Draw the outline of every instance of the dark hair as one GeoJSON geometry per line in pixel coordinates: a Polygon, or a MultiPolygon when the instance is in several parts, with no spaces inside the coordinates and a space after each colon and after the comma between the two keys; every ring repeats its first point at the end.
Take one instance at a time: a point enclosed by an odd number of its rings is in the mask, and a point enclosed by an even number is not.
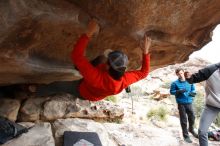
{"type": "Polygon", "coordinates": [[[109,73],[112,78],[116,80],[118,80],[124,75],[125,71],[124,72],[120,72],[115,70],[111,67],[109,69],[109,73]]]}
{"type": "Polygon", "coordinates": [[[112,78],[116,80],[118,80],[124,75],[126,68],[122,69],[122,71],[119,71],[121,72],[114,70],[110,65],[108,61],[108,64],[110,68],[109,69],[109,73],[112,78]]]}
{"type": "Polygon", "coordinates": [[[181,68],[177,68],[175,71],[176,74],[180,72],[181,71],[185,71],[181,68]]]}

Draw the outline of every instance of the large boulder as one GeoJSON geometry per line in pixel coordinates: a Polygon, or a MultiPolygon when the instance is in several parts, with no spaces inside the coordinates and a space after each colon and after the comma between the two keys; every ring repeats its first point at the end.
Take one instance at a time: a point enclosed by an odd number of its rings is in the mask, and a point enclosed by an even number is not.
{"type": "Polygon", "coordinates": [[[29,83],[42,83],[51,82],[57,80],[73,80],[78,78],[70,59],[70,53],[76,40],[85,29],[89,18],[93,17],[97,18],[101,26],[101,30],[98,36],[93,39],[88,47],[86,56],[90,59],[103,52],[107,49],[119,49],[124,51],[128,54],[130,61],[130,68],[136,68],[140,66],[141,59],[141,53],[138,47],[139,41],[146,32],[153,40],[151,55],[151,62],[152,70],[161,66],[186,61],[189,55],[211,41],[211,32],[220,21],[220,0],[184,0],[180,1],[166,0],[137,0],[133,1],[115,0],[85,0],[81,1],[77,0],[18,0],[11,0],[9,1],[0,1],[0,61],[0,72],[1,76],[0,80],[0,84],[29,83]]]}
{"type": "Polygon", "coordinates": [[[65,131],[69,131],[86,132],[96,132],[98,135],[103,146],[114,146],[118,145],[116,143],[109,134],[103,124],[95,122],[96,121],[86,119],[82,119],[74,118],[75,119],[70,118],[68,119],[60,119],[56,120],[53,124],[54,134],[56,145],[58,146],[62,145],[63,141],[63,135],[65,131]]]}
{"type": "Polygon", "coordinates": [[[51,124],[49,123],[39,123],[35,124],[26,122],[27,123],[19,123],[27,127],[33,127],[26,133],[25,133],[18,137],[13,139],[2,145],[3,146],[34,146],[32,145],[39,146],[55,146],[55,142],[52,131],[51,124]]]}
{"type": "Polygon", "coordinates": [[[17,120],[17,116],[19,111],[19,109],[21,105],[20,101],[15,99],[12,99],[0,98],[0,116],[3,117],[4,117],[12,121],[16,121],[17,120]]]}
{"type": "MultiPolygon", "coordinates": [[[[87,100],[73,99],[76,97],[71,96],[68,94],[63,94],[59,95],[55,95],[50,97],[40,97],[30,98],[25,101],[20,109],[19,115],[18,118],[19,121],[39,121],[37,120],[46,121],[53,121],[60,118],[80,118],[93,119],[99,121],[120,121],[122,120],[124,116],[124,112],[123,108],[122,108],[117,105],[107,101],[91,102],[87,100]]],[[[0,115],[1,113],[1,107],[0,109],[0,115]]]]}

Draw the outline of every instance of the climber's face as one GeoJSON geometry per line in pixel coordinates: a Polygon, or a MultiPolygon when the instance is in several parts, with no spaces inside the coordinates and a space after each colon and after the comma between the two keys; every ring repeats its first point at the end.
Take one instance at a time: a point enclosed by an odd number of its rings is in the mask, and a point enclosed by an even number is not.
{"type": "Polygon", "coordinates": [[[190,72],[186,71],[185,71],[184,75],[186,79],[191,77],[192,74],[190,72]]]}
{"type": "Polygon", "coordinates": [[[185,71],[181,70],[180,71],[176,73],[176,74],[180,80],[184,81],[185,79],[184,72],[185,71]]]}

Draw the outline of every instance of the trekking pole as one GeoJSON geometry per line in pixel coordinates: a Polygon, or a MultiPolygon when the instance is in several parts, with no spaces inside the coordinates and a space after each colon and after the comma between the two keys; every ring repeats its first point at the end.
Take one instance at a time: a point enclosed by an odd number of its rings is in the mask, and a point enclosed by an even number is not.
{"type": "Polygon", "coordinates": [[[131,96],[132,106],[132,116],[134,113],[133,108],[134,110],[133,105],[133,96],[131,96]]]}
{"type": "Polygon", "coordinates": [[[129,95],[128,96],[130,95],[131,98],[132,104],[132,114],[134,114],[133,107],[133,96],[129,94],[131,93],[131,91],[130,86],[128,86],[125,90],[127,91],[125,92],[129,95]]]}

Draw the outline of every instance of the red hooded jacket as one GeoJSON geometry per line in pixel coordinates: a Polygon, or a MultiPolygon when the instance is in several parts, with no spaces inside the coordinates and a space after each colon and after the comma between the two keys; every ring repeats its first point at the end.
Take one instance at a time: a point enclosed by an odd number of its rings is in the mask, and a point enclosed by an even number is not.
{"type": "Polygon", "coordinates": [[[102,99],[106,97],[107,96],[116,94],[120,93],[123,89],[127,87],[131,84],[140,80],[144,78],[148,75],[150,66],[150,55],[148,54],[143,54],[143,59],[142,66],[141,70],[129,71],[125,72],[125,73],[121,78],[120,80],[116,80],[111,77],[108,72],[107,65],[105,64],[101,64],[94,67],[84,55],[84,52],[88,44],[89,40],[88,36],[84,33],[80,38],[75,45],[73,50],[71,54],[71,58],[73,62],[83,77],[83,79],[79,86],[79,91],[81,96],[87,100],[93,101],[97,101],[102,99]]]}

